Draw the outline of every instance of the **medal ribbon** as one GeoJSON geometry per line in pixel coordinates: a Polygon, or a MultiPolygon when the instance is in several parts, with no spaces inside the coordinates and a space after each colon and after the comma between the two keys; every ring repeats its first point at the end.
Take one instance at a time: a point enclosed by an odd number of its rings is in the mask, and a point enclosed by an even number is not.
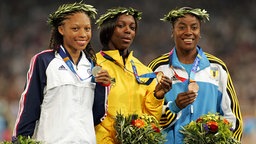
{"type": "MultiPolygon", "coordinates": [[[[199,48],[198,53],[195,60],[194,60],[192,69],[191,70],[189,78],[189,82],[195,82],[194,77],[195,79],[195,74],[199,66],[200,61],[201,57],[201,56],[203,52],[201,48],[199,48]]],[[[178,75],[174,70],[171,64],[172,64],[171,59],[172,61],[171,57],[173,53],[174,49],[173,48],[169,54],[170,56],[170,66],[173,71],[174,71],[175,77],[183,82],[187,80],[186,78],[183,78],[179,76],[178,75]]],[[[195,113],[194,112],[193,105],[192,103],[190,108],[191,110],[191,114],[195,113]]]]}
{"type": "Polygon", "coordinates": [[[169,63],[170,67],[174,73],[175,78],[176,78],[182,82],[185,82],[187,79],[179,76],[173,68],[172,63],[172,56],[174,49],[174,48],[170,51],[169,55],[170,59],[169,61],[171,61],[169,63]]]}
{"type": "MultiPolygon", "coordinates": [[[[68,56],[67,55],[63,47],[61,46],[59,50],[59,53],[62,58],[69,68],[77,77],[78,78],[82,81],[90,78],[92,75],[91,75],[88,77],[84,79],[83,79],[78,75],[73,66],[72,62],[68,56]]],[[[90,66],[93,67],[93,64],[90,66]]]]}
{"type": "Polygon", "coordinates": [[[131,60],[131,62],[133,70],[134,75],[138,83],[143,84],[149,85],[153,80],[155,77],[156,79],[156,73],[147,73],[139,76],[137,72],[137,70],[133,60],[131,60]],[[148,78],[150,79],[145,82],[141,81],[140,77],[141,78],[148,78]]]}
{"type": "Polygon", "coordinates": [[[137,72],[136,66],[135,65],[132,59],[131,61],[130,61],[132,65],[133,72],[132,72],[125,68],[125,66],[123,66],[123,65],[119,63],[114,59],[113,58],[102,51],[100,51],[100,54],[105,58],[108,60],[112,61],[114,63],[120,67],[126,70],[131,73],[133,73],[136,79],[136,80],[139,84],[143,84],[148,85],[152,82],[155,77],[156,79],[156,73],[147,73],[139,76],[137,72]],[[140,78],[149,78],[146,82],[141,80],[140,78]]]}
{"type": "MultiPolygon", "coordinates": [[[[191,69],[189,81],[191,82],[195,81],[194,78],[195,78],[195,74],[199,66],[199,61],[200,63],[201,56],[203,52],[201,48],[199,48],[199,51],[197,55],[195,60],[194,60],[192,69],[191,69]]],[[[172,49],[169,54],[170,58],[170,64],[169,64],[171,69],[172,69],[176,78],[183,82],[184,82],[188,79],[186,78],[184,78],[178,75],[174,69],[173,70],[172,63],[172,59],[171,59],[174,49],[172,49]]]]}
{"type": "MultiPolygon", "coordinates": [[[[200,61],[202,53],[203,52],[201,48],[200,50],[199,48],[198,53],[195,60],[194,61],[193,66],[190,73],[190,78],[189,82],[192,83],[190,82],[195,82],[194,77],[195,79],[195,74],[199,66],[200,61]]],[[[194,112],[193,103],[192,103],[190,108],[191,110],[191,114],[195,113],[194,112]]]]}
{"type": "Polygon", "coordinates": [[[195,74],[199,66],[200,61],[202,53],[202,49],[200,49],[199,48],[198,53],[195,60],[194,61],[193,66],[190,73],[190,82],[195,82],[194,78],[195,80],[195,74]]]}

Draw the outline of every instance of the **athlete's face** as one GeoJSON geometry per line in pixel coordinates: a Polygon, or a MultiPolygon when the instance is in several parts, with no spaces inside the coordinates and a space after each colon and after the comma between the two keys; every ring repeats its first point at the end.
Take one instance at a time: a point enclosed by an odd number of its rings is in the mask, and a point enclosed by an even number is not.
{"type": "Polygon", "coordinates": [[[92,34],[91,29],[91,24],[90,19],[87,14],[80,12],[79,12],[69,16],[68,17],[66,20],[64,20],[62,25],[58,27],[59,32],[62,36],[63,34],[63,44],[66,49],[72,51],[80,51],[86,48],[87,44],[90,42],[92,34]]]}
{"type": "Polygon", "coordinates": [[[108,45],[110,49],[124,50],[129,48],[132,43],[134,38],[136,34],[136,25],[134,17],[130,15],[123,14],[118,17],[114,31],[112,36],[110,40],[108,45]]]}
{"type": "Polygon", "coordinates": [[[176,22],[174,24],[173,31],[173,35],[175,43],[177,48],[181,50],[185,50],[188,51],[196,49],[196,47],[200,37],[200,22],[195,16],[188,14],[187,13],[184,17],[178,18],[176,22]]]}

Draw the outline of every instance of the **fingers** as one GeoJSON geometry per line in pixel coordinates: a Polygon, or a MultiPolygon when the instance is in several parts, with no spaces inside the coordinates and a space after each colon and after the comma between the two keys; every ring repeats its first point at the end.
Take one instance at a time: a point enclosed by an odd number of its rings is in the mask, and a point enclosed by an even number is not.
{"type": "Polygon", "coordinates": [[[154,92],[155,92],[155,97],[159,98],[163,98],[166,93],[172,88],[172,83],[171,79],[170,79],[166,76],[163,75],[161,78],[161,79],[157,85],[154,92]]]}
{"type": "Polygon", "coordinates": [[[192,92],[194,91],[189,91],[187,92],[181,93],[177,96],[176,101],[177,106],[181,109],[182,109],[189,105],[190,104],[192,104],[195,100],[197,96],[197,93],[192,92]]]}
{"type": "Polygon", "coordinates": [[[172,82],[170,78],[166,76],[162,76],[161,80],[160,80],[159,84],[164,91],[165,93],[169,91],[170,91],[170,90],[172,87],[172,82]]]}
{"type": "Polygon", "coordinates": [[[95,81],[101,83],[105,84],[109,84],[112,82],[110,81],[111,79],[107,71],[102,69],[103,70],[101,70],[97,73],[95,77],[95,81]]]}

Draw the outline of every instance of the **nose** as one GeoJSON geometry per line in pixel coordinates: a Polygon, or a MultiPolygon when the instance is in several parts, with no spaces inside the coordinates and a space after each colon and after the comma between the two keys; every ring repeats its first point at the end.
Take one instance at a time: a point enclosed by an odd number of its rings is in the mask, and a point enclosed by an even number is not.
{"type": "Polygon", "coordinates": [[[189,26],[188,28],[186,28],[185,34],[187,35],[191,35],[192,34],[192,30],[189,26]]]}
{"type": "Polygon", "coordinates": [[[82,37],[87,37],[89,35],[90,31],[87,31],[83,29],[81,29],[79,33],[79,36],[82,37]]]}
{"type": "Polygon", "coordinates": [[[132,30],[129,26],[126,26],[125,29],[125,33],[130,34],[132,30]]]}

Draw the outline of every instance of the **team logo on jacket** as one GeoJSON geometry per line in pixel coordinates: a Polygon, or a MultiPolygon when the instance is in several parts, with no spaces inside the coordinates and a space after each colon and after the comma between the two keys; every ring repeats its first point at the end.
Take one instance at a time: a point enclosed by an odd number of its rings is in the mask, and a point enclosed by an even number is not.
{"type": "Polygon", "coordinates": [[[213,79],[218,79],[219,77],[219,71],[218,67],[211,67],[210,69],[210,73],[213,79]]]}

